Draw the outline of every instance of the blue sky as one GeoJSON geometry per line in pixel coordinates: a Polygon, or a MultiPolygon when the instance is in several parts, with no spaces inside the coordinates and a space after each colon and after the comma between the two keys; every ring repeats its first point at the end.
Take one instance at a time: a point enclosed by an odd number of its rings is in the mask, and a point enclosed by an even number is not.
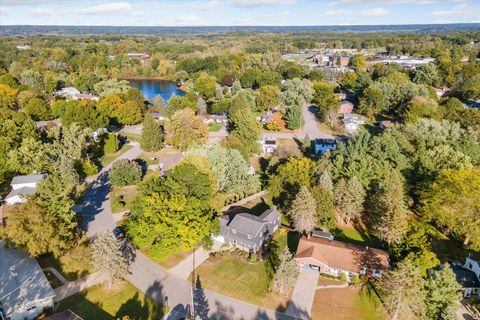
{"type": "Polygon", "coordinates": [[[368,25],[377,24],[414,24],[437,23],[480,22],[480,0],[124,0],[104,1],[50,0],[0,0],[0,25],[24,24],[45,25],[114,25],[137,26],[192,26],[215,25],[368,25]]]}

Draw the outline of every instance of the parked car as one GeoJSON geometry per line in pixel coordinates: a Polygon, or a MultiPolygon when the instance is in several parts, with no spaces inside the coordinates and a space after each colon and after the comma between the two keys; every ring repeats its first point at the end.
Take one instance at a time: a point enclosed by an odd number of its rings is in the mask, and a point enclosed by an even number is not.
{"type": "Polygon", "coordinates": [[[125,233],[122,227],[117,227],[113,229],[113,233],[116,239],[119,240],[124,240],[125,238],[125,233]]]}

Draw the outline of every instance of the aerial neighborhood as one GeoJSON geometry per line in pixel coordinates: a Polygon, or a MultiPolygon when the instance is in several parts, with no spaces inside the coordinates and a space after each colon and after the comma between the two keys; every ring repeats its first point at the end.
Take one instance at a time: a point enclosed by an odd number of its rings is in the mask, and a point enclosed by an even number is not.
{"type": "Polygon", "coordinates": [[[181,1],[42,1],[4,1],[0,3],[0,320],[87,320],[91,319],[134,320],[166,319],[267,320],[465,320],[480,319],[480,44],[479,4],[473,1],[426,1],[421,3],[397,1],[181,1]],[[437,23],[433,17],[458,17],[458,23],[437,23]],[[352,23],[339,20],[339,16],[351,18],[352,23]],[[416,16],[402,17],[407,9],[416,16]]]}

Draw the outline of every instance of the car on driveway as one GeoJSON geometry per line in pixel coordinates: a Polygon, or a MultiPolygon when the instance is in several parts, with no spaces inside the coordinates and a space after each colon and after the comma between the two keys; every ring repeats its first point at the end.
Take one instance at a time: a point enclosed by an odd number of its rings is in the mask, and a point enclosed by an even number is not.
{"type": "Polygon", "coordinates": [[[116,239],[120,241],[125,239],[125,233],[122,227],[117,227],[113,229],[113,233],[116,239]]]}

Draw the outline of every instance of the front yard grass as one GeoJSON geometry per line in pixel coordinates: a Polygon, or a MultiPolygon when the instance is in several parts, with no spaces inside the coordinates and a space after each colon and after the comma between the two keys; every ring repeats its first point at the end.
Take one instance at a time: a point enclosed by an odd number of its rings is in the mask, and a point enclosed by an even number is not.
{"type": "Polygon", "coordinates": [[[264,266],[263,262],[250,263],[228,256],[212,256],[195,271],[195,275],[197,282],[197,287],[205,288],[213,290],[234,298],[275,310],[285,310],[288,302],[288,297],[272,292],[268,292],[271,284],[264,266]]]}
{"type": "Polygon", "coordinates": [[[145,254],[151,259],[160,265],[167,269],[169,269],[173,267],[189,256],[192,252],[191,250],[186,251],[182,250],[180,250],[169,255],[165,256],[159,256],[152,252],[149,247],[145,247],[140,249],[144,254],[145,254]]]}
{"type": "Polygon", "coordinates": [[[39,256],[37,260],[42,268],[52,267],[61,273],[68,281],[73,281],[85,276],[92,271],[92,266],[89,258],[91,254],[91,249],[88,242],[88,238],[83,237],[77,246],[71,249],[59,258],[57,258],[50,254],[39,256]]]}
{"type": "Polygon", "coordinates": [[[57,311],[69,309],[84,319],[121,319],[128,316],[129,319],[140,319],[147,320],[160,319],[167,311],[167,307],[146,296],[141,292],[127,282],[115,283],[110,289],[105,285],[95,286],[88,289],[63,300],[59,303],[57,311]]]}
{"type": "Polygon", "coordinates": [[[137,195],[137,186],[125,186],[123,187],[113,187],[110,196],[110,202],[112,213],[116,213],[124,211],[130,210],[133,201],[137,195]]]}
{"type": "Polygon", "coordinates": [[[312,319],[317,320],[380,320],[387,319],[387,317],[380,300],[372,288],[368,284],[361,287],[355,287],[328,289],[321,289],[317,290],[312,308],[312,319]]]}
{"type": "Polygon", "coordinates": [[[127,151],[132,148],[132,146],[128,144],[124,144],[117,152],[110,154],[106,154],[102,157],[100,161],[102,166],[103,167],[107,166],[120,156],[127,151]]]}

